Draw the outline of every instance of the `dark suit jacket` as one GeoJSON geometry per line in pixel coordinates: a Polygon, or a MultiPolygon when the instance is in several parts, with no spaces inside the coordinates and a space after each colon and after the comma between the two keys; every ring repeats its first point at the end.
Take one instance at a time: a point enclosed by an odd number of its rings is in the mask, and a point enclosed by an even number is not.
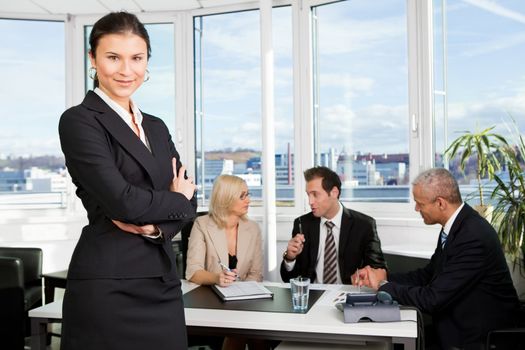
{"type": "Polygon", "coordinates": [[[443,348],[457,347],[461,348],[484,341],[489,330],[506,327],[513,324],[514,313],[518,308],[518,300],[497,235],[491,225],[469,206],[465,204],[453,223],[444,248],[442,250],[439,238],[436,250],[427,266],[407,274],[394,274],[387,276],[390,282],[379,288],[391,294],[393,298],[402,304],[415,306],[424,312],[431,314],[443,348]]]}
{"type": "MultiPolygon", "coordinates": [[[[375,219],[356,211],[348,209],[343,206],[343,210],[340,235],[338,245],[338,262],[343,284],[352,284],[351,275],[355,273],[356,269],[368,265],[378,268],[386,268],[384,259],[376,229],[375,219]]],[[[312,282],[316,279],[316,266],[319,247],[320,225],[320,218],[315,217],[311,212],[300,217],[305,241],[303,251],[297,256],[294,268],[290,271],[286,270],[284,260],[281,264],[280,274],[284,282],[289,282],[290,279],[298,276],[309,277],[312,282]]],[[[295,219],[294,226],[291,236],[295,236],[299,231],[299,219],[295,219]]]]}
{"type": "Polygon", "coordinates": [[[170,240],[190,218],[195,217],[196,201],[190,201],[182,194],[168,191],[173,177],[172,157],[177,157],[178,169],[180,165],[179,157],[165,124],[158,118],[143,113],[143,128],[151,148],[151,153],[124,121],[97,95],[90,90],[81,104],[65,111],[60,120],[59,129],[61,144],[68,170],[77,189],[77,194],[87,211],[89,223],[83,230],[72,257],[68,278],[78,279],[95,278],[134,278],[153,277],[176,278],[175,259],[170,240]],[[156,223],[163,233],[163,239],[152,239],[122,231],[112,223],[112,219],[139,225],[156,223]]]}

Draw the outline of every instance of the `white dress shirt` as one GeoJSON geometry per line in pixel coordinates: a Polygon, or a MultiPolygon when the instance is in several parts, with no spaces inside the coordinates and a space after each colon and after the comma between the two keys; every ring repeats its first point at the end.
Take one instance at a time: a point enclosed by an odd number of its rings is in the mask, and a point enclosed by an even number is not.
{"type": "MultiPolygon", "coordinates": [[[[332,221],[334,224],[332,231],[333,236],[336,243],[336,250],[337,254],[340,248],[338,247],[340,234],[342,218],[343,208],[342,204],[338,201],[339,208],[338,212],[333,218],[329,219],[321,216],[319,231],[320,232],[319,239],[319,247],[317,256],[316,267],[316,280],[312,283],[322,283],[324,274],[324,254],[325,244],[327,233],[327,226],[325,225],[326,221],[332,221]]],[[[284,260],[286,270],[291,271],[295,265],[295,260],[291,261],[284,260]]],[[[337,284],[342,284],[342,281],[340,271],[339,263],[338,259],[336,264],[337,268],[337,284]]]]}

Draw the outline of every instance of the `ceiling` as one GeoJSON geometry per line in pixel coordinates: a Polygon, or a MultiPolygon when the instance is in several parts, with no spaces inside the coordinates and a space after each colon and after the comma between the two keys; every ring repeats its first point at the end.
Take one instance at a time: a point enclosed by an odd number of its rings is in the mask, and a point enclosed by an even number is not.
{"type": "Polygon", "coordinates": [[[254,2],[254,0],[0,0],[0,14],[5,13],[27,15],[31,14],[40,15],[60,15],[69,14],[74,15],[97,14],[113,11],[125,10],[133,13],[144,12],[173,11],[180,11],[231,5],[242,3],[254,2]]]}

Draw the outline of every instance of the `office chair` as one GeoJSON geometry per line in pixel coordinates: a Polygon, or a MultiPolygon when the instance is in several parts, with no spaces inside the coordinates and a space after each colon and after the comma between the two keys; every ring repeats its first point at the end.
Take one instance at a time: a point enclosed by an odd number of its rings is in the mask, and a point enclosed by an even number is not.
{"type": "Polygon", "coordinates": [[[2,247],[0,247],[0,257],[8,257],[21,259],[22,265],[23,277],[24,297],[24,308],[26,312],[31,309],[42,305],[42,270],[43,254],[40,248],[3,247],[2,247]]]}
{"type": "Polygon", "coordinates": [[[182,228],[181,233],[181,240],[182,262],[182,278],[185,279],[185,274],[187,263],[187,256],[189,236],[190,236],[193,225],[195,219],[200,216],[207,215],[209,211],[202,211],[196,213],[196,217],[191,221],[189,222],[182,228]]]}
{"type": "Polygon", "coordinates": [[[24,349],[24,338],[28,330],[26,329],[25,320],[26,313],[24,307],[23,263],[19,258],[5,257],[0,257],[0,316],[0,344],[7,349],[24,349]]]}
{"type": "Polygon", "coordinates": [[[517,311],[517,328],[511,328],[501,329],[490,331],[488,334],[486,344],[486,350],[495,350],[518,349],[525,349],[525,300],[520,300],[520,307],[517,311]]]}

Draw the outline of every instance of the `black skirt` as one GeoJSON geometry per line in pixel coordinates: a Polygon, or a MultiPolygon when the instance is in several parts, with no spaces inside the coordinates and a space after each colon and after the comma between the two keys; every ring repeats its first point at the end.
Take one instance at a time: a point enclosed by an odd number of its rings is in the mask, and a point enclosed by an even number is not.
{"type": "Polygon", "coordinates": [[[68,280],[63,303],[63,312],[61,350],[142,350],[146,349],[165,350],[187,350],[187,341],[181,285],[179,280],[164,281],[160,278],[144,278],[142,279],[104,279],[82,280],[68,280]]]}

